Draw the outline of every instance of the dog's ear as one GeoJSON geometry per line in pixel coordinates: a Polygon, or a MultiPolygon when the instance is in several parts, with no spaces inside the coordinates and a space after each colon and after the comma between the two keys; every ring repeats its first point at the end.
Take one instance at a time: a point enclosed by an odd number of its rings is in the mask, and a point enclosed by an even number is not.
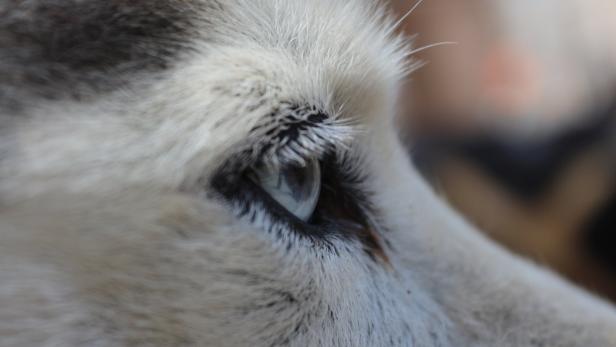
{"type": "Polygon", "coordinates": [[[150,71],[165,68],[175,55],[187,45],[196,16],[195,5],[187,1],[175,0],[154,1],[140,0],[33,0],[29,1],[7,0],[0,4],[0,103],[18,102],[18,91],[28,89],[36,95],[48,98],[59,98],[69,90],[73,97],[84,94],[83,89],[95,92],[107,90],[128,79],[127,75],[142,71],[150,71]]]}

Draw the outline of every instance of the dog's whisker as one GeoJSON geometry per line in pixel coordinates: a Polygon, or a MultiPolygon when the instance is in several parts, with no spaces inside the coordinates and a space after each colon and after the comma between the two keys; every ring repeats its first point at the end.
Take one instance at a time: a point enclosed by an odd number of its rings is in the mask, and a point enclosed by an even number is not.
{"type": "Polygon", "coordinates": [[[401,18],[396,21],[392,27],[392,31],[398,28],[410,15],[414,13],[416,9],[418,9],[420,5],[425,1],[423,0],[418,0],[412,7],[412,8],[407,11],[401,18]]]}
{"type": "Polygon", "coordinates": [[[408,53],[408,56],[410,56],[426,50],[429,49],[441,46],[450,45],[457,45],[458,43],[459,42],[447,41],[442,41],[444,42],[439,42],[426,45],[420,47],[412,50],[408,53]]]}

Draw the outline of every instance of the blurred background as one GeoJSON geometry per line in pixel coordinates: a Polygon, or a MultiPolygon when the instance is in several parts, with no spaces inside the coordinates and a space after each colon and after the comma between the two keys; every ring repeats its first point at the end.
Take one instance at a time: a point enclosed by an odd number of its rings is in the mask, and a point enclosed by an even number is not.
{"type": "MultiPolygon", "coordinates": [[[[616,0],[425,0],[404,21],[401,29],[414,36],[415,48],[451,40],[457,44],[436,46],[416,53],[413,57],[425,63],[408,81],[400,126],[410,154],[422,172],[440,194],[491,238],[541,264],[549,267],[587,288],[616,302],[616,0]]],[[[414,0],[392,0],[399,18],[415,5],[414,0]]]]}

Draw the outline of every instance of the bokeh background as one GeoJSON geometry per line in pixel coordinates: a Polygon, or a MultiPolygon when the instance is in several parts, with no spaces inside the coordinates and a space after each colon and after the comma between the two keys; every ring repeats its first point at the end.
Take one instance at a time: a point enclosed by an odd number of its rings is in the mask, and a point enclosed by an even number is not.
{"type": "MultiPolygon", "coordinates": [[[[616,302],[616,0],[425,0],[403,21],[401,29],[413,36],[416,48],[453,41],[417,52],[413,57],[425,64],[412,74],[407,82],[400,128],[411,156],[422,172],[440,194],[491,238],[541,264],[549,267],[587,288],[616,302]]],[[[391,0],[398,16],[402,16],[417,3],[412,0],[391,0]]]]}

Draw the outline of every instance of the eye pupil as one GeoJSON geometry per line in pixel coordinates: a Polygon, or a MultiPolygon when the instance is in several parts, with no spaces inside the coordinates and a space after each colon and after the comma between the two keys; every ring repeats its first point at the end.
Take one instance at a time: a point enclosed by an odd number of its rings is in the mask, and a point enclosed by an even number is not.
{"type": "Polygon", "coordinates": [[[280,176],[281,178],[280,182],[286,182],[282,180],[283,176],[285,180],[290,189],[290,193],[298,200],[302,199],[305,192],[305,188],[311,183],[310,180],[311,179],[309,171],[304,168],[296,167],[290,167],[292,168],[283,169],[280,176]]]}
{"type": "Polygon", "coordinates": [[[313,213],[319,197],[321,186],[321,172],[318,160],[309,160],[303,168],[298,166],[277,168],[267,167],[260,167],[253,170],[252,175],[252,179],[267,193],[277,202],[295,216],[304,221],[309,220],[313,213]]]}

